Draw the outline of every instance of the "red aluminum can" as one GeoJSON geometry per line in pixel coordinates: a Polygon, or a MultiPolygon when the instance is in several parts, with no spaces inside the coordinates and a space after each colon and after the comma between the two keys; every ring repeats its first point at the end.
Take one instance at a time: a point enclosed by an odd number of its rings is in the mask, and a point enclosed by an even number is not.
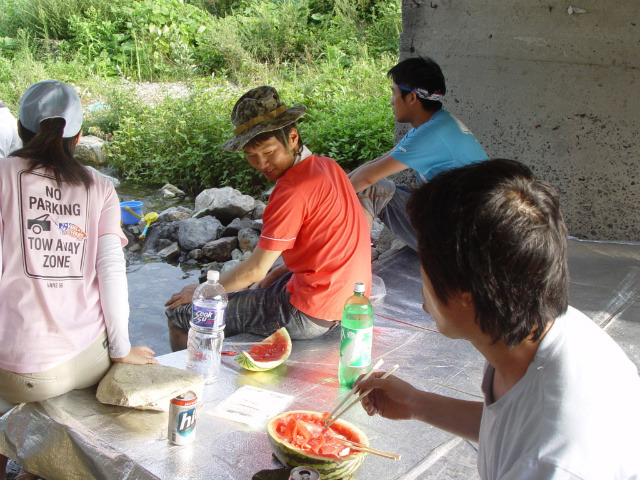
{"type": "Polygon", "coordinates": [[[315,469],[311,467],[303,466],[299,466],[291,470],[289,480],[321,480],[319,472],[315,469]]]}
{"type": "Polygon", "coordinates": [[[184,445],[192,443],[195,437],[197,395],[192,391],[188,391],[170,400],[169,418],[168,427],[168,438],[171,443],[177,445],[184,445]]]}

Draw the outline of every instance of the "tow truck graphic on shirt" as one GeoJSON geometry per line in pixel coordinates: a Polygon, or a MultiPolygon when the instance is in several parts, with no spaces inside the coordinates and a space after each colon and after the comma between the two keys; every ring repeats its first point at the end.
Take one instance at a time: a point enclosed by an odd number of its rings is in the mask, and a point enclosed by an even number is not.
{"type": "Polygon", "coordinates": [[[61,234],[73,237],[74,238],[79,241],[83,240],[88,237],[85,232],[76,225],[72,223],[66,222],[57,223],[52,218],[49,222],[49,214],[45,214],[27,221],[27,228],[31,230],[34,234],[39,234],[44,231],[50,231],[51,227],[51,221],[56,224],[61,234]]]}
{"type": "Polygon", "coordinates": [[[47,220],[49,216],[47,213],[41,216],[34,219],[29,219],[27,223],[27,228],[31,230],[34,234],[39,234],[43,231],[50,231],[51,222],[47,220]]]}

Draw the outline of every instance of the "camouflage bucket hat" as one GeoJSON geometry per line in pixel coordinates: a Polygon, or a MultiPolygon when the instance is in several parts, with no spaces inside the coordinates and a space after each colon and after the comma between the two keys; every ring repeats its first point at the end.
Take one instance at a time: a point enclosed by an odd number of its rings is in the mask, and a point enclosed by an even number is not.
{"type": "Polygon", "coordinates": [[[235,126],[234,137],[220,147],[231,152],[236,152],[253,138],[261,133],[278,130],[296,121],[306,113],[306,108],[302,105],[288,107],[282,102],[276,89],[269,86],[259,86],[245,93],[236,103],[231,114],[231,122],[235,126]]]}

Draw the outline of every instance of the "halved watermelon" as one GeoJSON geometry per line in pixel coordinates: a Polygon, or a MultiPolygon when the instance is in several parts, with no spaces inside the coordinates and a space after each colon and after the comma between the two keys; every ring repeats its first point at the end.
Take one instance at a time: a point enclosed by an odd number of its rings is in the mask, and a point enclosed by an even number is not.
{"type": "Polygon", "coordinates": [[[326,415],[318,412],[308,411],[290,411],[278,415],[270,419],[267,425],[267,432],[270,444],[279,460],[290,467],[303,466],[309,466],[318,470],[323,480],[329,480],[340,479],[353,473],[362,463],[367,453],[353,450],[339,439],[342,437],[368,446],[368,440],[365,434],[358,428],[346,421],[339,419],[329,427],[324,427],[323,421],[326,415]]]}
{"type": "Polygon", "coordinates": [[[253,371],[263,371],[272,369],[283,363],[290,355],[292,348],[292,343],[286,328],[282,327],[259,344],[253,345],[249,351],[243,352],[234,358],[237,363],[246,369],[253,371]]]}

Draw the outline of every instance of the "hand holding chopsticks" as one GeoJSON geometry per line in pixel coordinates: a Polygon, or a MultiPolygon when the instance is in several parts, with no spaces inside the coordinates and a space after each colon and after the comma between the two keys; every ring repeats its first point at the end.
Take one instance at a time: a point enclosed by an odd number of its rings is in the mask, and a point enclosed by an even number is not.
{"type": "MultiPolygon", "coordinates": [[[[324,423],[326,427],[330,426],[342,415],[353,406],[370,393],[372,389],[367,390],[359,395],[357,395],[357,383],[349,393],[343,400],[325,419],[324,423]],[[349,400],[353,399],[352,402],[339,413],[336,412],[349,400]],[[355,396],[355,399],[352,398],[355,396]]],[[[360,380],[362,381],[366,380],[383,362],[381,358],[368,373],[360,380]]],[[[399,365],[395,365],[395,366],[379,378],[385,379],[399,368],[399,365]]]]}
{"type": "MultiPolygon", "coordinates": [[[[327,422],[334,417],[336,413],[355,393],[358,387],[354,385],[352,389],[338,405],[325,419],[324,422],[325,426],[328,426],[327,422]]],[[[364,375],[363,379],[367,379],[370,375],[384,363],[383,359],[381,357],[376,363],[371,370],[364,375]]]]}

